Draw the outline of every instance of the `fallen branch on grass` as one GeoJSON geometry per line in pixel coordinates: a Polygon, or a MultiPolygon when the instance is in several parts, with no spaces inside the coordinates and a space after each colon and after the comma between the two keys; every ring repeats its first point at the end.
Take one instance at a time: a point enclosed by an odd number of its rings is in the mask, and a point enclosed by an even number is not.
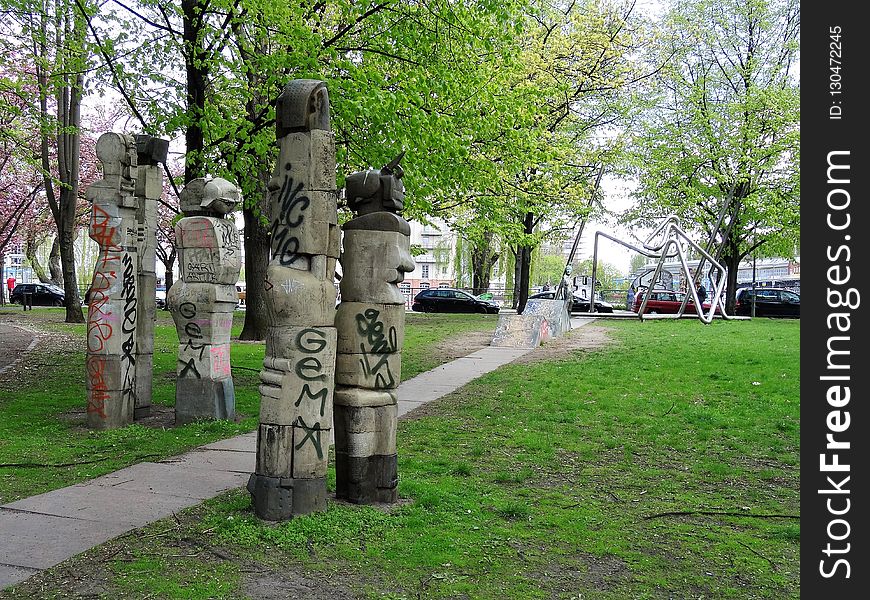
{"type": "MultiPolygon", "coordinates": [[[[94,464],[108,460],[113,457],[103,457],[101,458],[87,461],[83,461],[64,463],[35,463],[31,462],[19,463],[0,463],[0,468],[61,468],[84,465],[94,464]]],[[[135,460],[138,461],[142,459],[157,456],[160,454],[148,454],[136,458],[135,460]]]]}
{"type": "Polygon", "coordinates": [[[786,514],[762,514],[742,512],[726,511],[670,511],[666,512],[658,513],[652,515],[644,516],[644,520],[649,520],[657,518],[672,516],[689,516],[693,515],[716,516],[753,517],[754,518],[779,518],[800,519],[800,515],[786,514]]]}

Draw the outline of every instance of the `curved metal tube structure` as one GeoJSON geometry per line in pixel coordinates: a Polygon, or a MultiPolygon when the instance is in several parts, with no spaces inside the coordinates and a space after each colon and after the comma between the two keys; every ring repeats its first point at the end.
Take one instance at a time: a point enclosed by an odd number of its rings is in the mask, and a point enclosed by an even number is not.
{"type": "MultiPolygon", "coordinates": [[[[677,319],[683,316],[688,302],[690,292],[698,318],[707,325],[712,322],[717,306],[721,309],[721,314],[724,319],[736,319],[727,314],[722,296],[725,283],[725,268],[705,249],[693,241],[679,225],[679,218],[675,215],[669,215],[661,223],[647,238],[643,243],[643,250],[602,232],[596,232],[594,244],[592,273],[593,289],[593,299],[597,272],[597,254],[599,235],[650,258],[658,258],[652,279],[653,284],[660,276],[666,258],[678,257],[682,267],[687,276],[690,272],[684,246],[690,247],[702,257],[698,266],[698,273],[703,268],[705,260],[710,262],[708,272],[717,271],[709,311],[705,314],[694,284],[687,286],[688,291],[675,315],[644,315],[650,294],[644,294],[639,311],[639,318],[677,319]]],[[[590,313],[594,313],[594,301],[590,301],[590,313]]]]}

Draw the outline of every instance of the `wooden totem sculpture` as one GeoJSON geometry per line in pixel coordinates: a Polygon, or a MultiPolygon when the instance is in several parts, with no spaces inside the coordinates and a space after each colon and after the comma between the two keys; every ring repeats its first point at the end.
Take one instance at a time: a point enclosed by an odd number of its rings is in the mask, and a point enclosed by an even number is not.
{"type": "Polygon", "coordinates": [[[236,283],[241,269],[241,254],[238,231],[234,222],[226,217],[241,199],[235,185],[221,178],[207,179],[199,178],[188,183],[180,197],[181,208],[185,215],[176,225],[175,232],[179,256],[181,276],[167,293],[167,302],[175,322],[179,338],[176,389],[176,422],[181,424],[200,419],[233,419],[235,415],[235,396],[230,364],[230,339],[233,311],[237,303],[236,283]]]}
{"type": "Polygon", "coordinates": [[[256,468],[248,483],[256,514],[266,520],[285,520],[297,515],[326,509],[326,475],[329,439],[331,434],[336,343],[334,274],[340,243],[337,222],[337,192],[335,180],[335,145],[330,125],[328,92],[324,83],[316,80],[294,80],[286,86],[277,103],[276,117],[279,157],[269,185],[271,217],[272,257],[266,276],[266,302],[270,321],[260,387],[261,399],[256,468]]]}
{"type": "Polygon", "coordinates": [[[399,214],[403,208],[404,191],[399,157],[383,168],[355,173],[347,177],[346,194],[349,207],[356,216],[343,226],[344,235],[341,262],[343,275],[340,285],[342,301],[337,310],[338,344],[335,381],[336,496],[357,503],[391,503],[397,500],[397,454],[396,450],[397,400],[396,390],[401,377],[401,349],[403,345],[405,321],[405,299],[398,287],[405,273],[414,270],[414,262],[410,252],[410,226],[399,214]]]}

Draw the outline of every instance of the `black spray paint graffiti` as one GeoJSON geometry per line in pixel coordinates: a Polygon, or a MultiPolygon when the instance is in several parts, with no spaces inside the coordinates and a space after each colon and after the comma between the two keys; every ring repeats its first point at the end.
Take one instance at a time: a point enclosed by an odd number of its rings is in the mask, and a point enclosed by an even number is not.
{"type": "MultiPolygon", "coordinates": [[[[196,345],[195,340],[201,340],[203,337],[200,326],[196,323],[189,321],[185,326],[184,331],[188,338],[186,344],[181,348],[181,352],[186,353],[199,351],[199,359],[202,360],[206,344],[196,345]]],[[[187,360],[178,359],[178,363],[185,366],[178,373],[177,378],[191,376],[201,380],[201,375],[196,367],[195,361],[196,357],[192,356],[187,360]]],[[[195,318],[197,313],[195,304],[189,302],[185,302],[179,305],[179,312],[180,316],[186,319],[191,320],[195,318]]]]}
{"type": "Polygon", "coordinates": [[[375,379],[375,389],[385,389],[395,386],[396,380],[390,369],[388,361],[391,354],[395,353],[398,348],[396,327],[390,327],[386,334],[384,324],[379,318],[379,311],[370,307],[362,313],[356,315],[357,332],[366,338],[360,345],[360,350],[363,356],[359,361],[365,375],[375,379]]]}
{"type": "Polygon", "coordinates": [[[216,271],[214,265],[203,263],[188,263],[186,270],[186,280],[190,282],[215,283],[217,279],[216,271]]]}
{"type": "MultiPolygon", "coordinates": [[[[299,249],[300,244],[298,238],[290,234],[290,230],[300,226],[304,221],[303,212],[310,206],[310,199],[306,196],[300,194],[304,188],[304,182],[295,183],[293,178],[287,173],[284,177],[282,185],[278,193],[280,208],[278,218],[273,220],[272,234],[273,238],[273,255],[277,256],[281,265],[286,266],[292,265],[300,258],[299,249]],[[293,219],[292,214],[297,207],[299,214],[293,219]]],[[[288,162],[284,167],[288,172],[293,167],[288,162]]]]}
{"type": "Polygon", "coordinates": [[[222,246],[227,256],[235,256],[240,249],[240,243],[238,233],[238,231],[232,223],[218,221],[218,227],[220,231],[222,246]]]}
{"type": "MultiPolygon", "coordinates": [[[[328,344],[324,331],[312,328],[305,328],[297,334],[295,342],[297,348],[304,354],[314,355],[324,351],[328,344]]],[[[325,381],[327,377],[322,371],[323,365],[319,358],[315,356],[307,356],[296,362],[295,373],[299,378],[308,382],[325,381]]],[[[322,418],[325,414],[325,407],[329,392],[328,387],[324,386],[317,392],[313,392],[309,383],[305,383],[301,392],[294,405],[299,408],[303,400],[320,400],[319,414],[322,418]]],[[[295,447],[298,451],[309,438],[315,446],[318,458],[322,458],[322,450],[320,442],[320,436],[321,426],[319,422],[314,423],[310,428],[306,426],[304,421],[300,415],[297,424],[307,432],[306,436],[295,447]]]]}
{"type": "Polygon", "coordinates": [[[311,440],[317,454],[318,459],[323,459],[323,453],[321,439],[322,428],[319,422],[315,422],[312,426],[308,427],[300,415],[294,423],[294,427],[300,428],[305,432],[305,436],[293,447],[297,450],[301,449],[307,440],[311,440]]]}
{"type": "Polygon", "coordinates": [[[124,302],[124,316],[122,324],[122,332],[125,337],[122,342],[121,348],[122,350],[121,361],[124,378],[122,393],[124,397],[134,402],[136,398],[135,355],[135,339],[137,310],[136,277],[134,262],[129,253],[125,253],[122,260],[124,266],[121,295],[124,302]]]}

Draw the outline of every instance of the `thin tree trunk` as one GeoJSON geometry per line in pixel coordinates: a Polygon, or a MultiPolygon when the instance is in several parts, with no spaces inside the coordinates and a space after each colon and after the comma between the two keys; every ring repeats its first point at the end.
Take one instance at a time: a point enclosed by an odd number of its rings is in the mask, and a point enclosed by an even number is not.
{"type": "Polygon", "coordinates": [[[25,241],[24,248],[24,252],[27,259],[33,272],[36,276],[40,283],[51,283],[51,281],[39,259],[37,252],[40,242],[36,239],[34,235],[28,235],[25,241]]]}
{"type": "Polygon", "coordinates": [[[246,310],[243,328],[239,335],[239,340],[264,340],[269,326],[266,308],[264,283],[270,255],[270,239],[268,227],[263,225],[260,220],[261,211],[267,202],[265,189],[259,207],[243,208],[244,226],[245,268],[246,288],[246,310]]]}
{"type": "Polygon", "coordinates": [[[63,286],[63,278],[62,263],[60,253],[60,248],[59,239],[56,235],[53,241],[49,257],[49,268],[51,283],[59,286],[63,286]]]}
{"type": "Polygon", "coordinates": [[[483,240],[473,245],[471,253],[472,273],[472,287],[474,296],[486,292],[489,288],[492,269],[499,258],[499,254],[493,251],[492,244],[493,233],[486,233],[483,240]]]}
{"type": "MultiPolygon", "coordinates": [[[[517,303],[517,312],[520,313],[524,310],[529,294],[531,263],[531,256],[533,248],[526,246],[520,246],[518,258],[519,268],[519,275],[517,283],[517,288],[519,297],[517,303]]],[[[533,233],[534,223],[534,214],[530,212],[524,216],[524,233],[529,234],[533,233]]]]}

